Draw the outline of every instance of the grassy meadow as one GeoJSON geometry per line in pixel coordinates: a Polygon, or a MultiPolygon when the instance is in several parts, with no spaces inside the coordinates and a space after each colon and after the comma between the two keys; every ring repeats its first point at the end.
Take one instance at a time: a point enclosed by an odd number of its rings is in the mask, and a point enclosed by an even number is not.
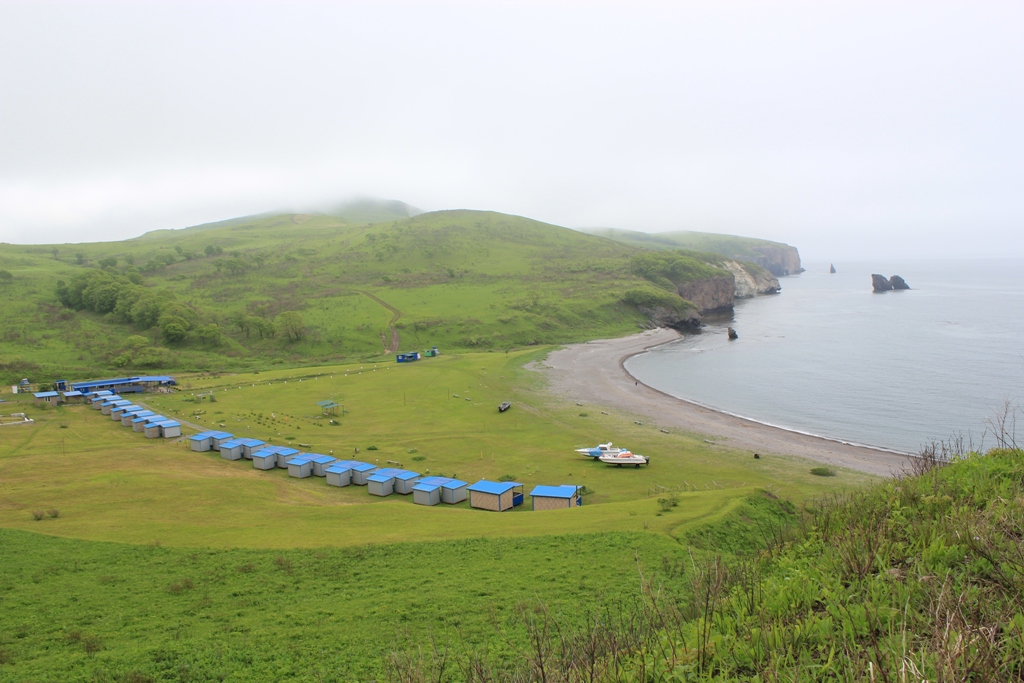
{"type": "Polygon", "coordinates": [[[321,478],[293,479],[284,470],[258,471],[247,461],[226,462],[215,453],[193,453],[184,441],[149,440],[85,405],[42,410],[18,403],[37,423],[23,427],[6,427],[0,437],[0,464],[5,492],[0,521],[4,526],[86,539],[187,546],[284,548],[440,539],[613,531],[651,531],[669,534],[719,516],[762,487],[788,499],[801,500],[833,487],[848,487],[866,480],[852,471],[827,479],[810,475],[806,462],[781,458],[752,459],[749,454],[707,444],[694,435],[662,433],[655,424],[636,425],[631,415],[604,414],[599,407],[557,401],[542,392],[543,376],[522,366],[547,350],[443,356],[412,364],[372,363],[181,379],[181,392],[140,396],[150,408],[205,429],[216,428],[310,451],[381,464],[396,463],[423,474],[454,476],[464,480],[511,478],[527,485],[571,483],[587,487],[582,509],[536,514],[525,508],[496,516],[467,508],[469,503],[425,509],[400,494],[381,499],[367,494],[365,487],[328,487],[321,478]],[[640,469],[610,467],[579,456],[572,449],[610,438],[652,458],[652,465],[640,469]],[[345,413],[334,420],[322,418],[315,401],[327,399],[343,404],[345,413]],[[661,515],[659,487],[680,491],[678,506],[661,515]],[[60,508],[61,518],[38,525],[31,511],[60,508]],[[212,391],[218,400],[196,404],[192,394],[212,391]],[[514,409],[499,415],[497,403],[511,399],[514,409]]]}

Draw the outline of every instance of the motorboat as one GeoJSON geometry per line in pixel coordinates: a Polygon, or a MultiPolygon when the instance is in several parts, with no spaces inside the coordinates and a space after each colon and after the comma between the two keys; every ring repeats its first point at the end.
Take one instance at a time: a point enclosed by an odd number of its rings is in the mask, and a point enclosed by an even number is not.
{"type": "Polygon", "coordinates": [[[604,455],[614,454],[618,454],[622,452],[622,449],[613,447],[612,442],[608,442],[594,447],[586,447],[576,449],[576,452],[595,459],[599,458],[604,455]]]}
{"type": "Polygon", "coordinates": [[[616,454],[608,454],[600,456],[598,460],[609,465],[614,465],[620,467],[624,465],[632,465],[638,468],[642,465],[649,465],[650,458],[645,456],[633,453],[629,451],[622,450],[616,454]]]}

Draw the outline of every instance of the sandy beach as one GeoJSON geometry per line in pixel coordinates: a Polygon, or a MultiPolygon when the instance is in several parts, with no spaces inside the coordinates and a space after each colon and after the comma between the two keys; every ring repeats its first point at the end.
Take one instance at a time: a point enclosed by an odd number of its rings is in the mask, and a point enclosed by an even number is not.
{"type": "Polygon", "coordinates": [[[541,366],[549,378],[552,391],[576,401],[587,402],[635,415],[637,419],[664,428],[690,432],[727,447],[764,455],[783,454],[881,476],[889,476],[905,467],[906,459],[900,454],[789,431],[716,411],[669,395],[644,384],[628,373],[623,365],[626,359],[647,349],[679,338],[679,333],[670,329],[656,329],[618,339],[600,340],[574,345],[551,353],[541,366]]]}

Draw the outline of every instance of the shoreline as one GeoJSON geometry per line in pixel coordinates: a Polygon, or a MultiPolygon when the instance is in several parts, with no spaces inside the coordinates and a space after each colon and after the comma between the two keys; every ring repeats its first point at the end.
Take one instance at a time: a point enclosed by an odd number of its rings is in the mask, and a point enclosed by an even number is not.
{"type": "Polygon", "coordinates": [[[677,397],[643,383],[624,367],[627,360],[650,349],[679,339],[681,335],[675,330],[660,328],[617,339],[599,340],[569,346],[552,352],[540,363],[551,381],[551,390],[555,393],[647,418],[662,427],[671,427],[703,437],[711,444],[762,454],[790,455],[821,463],[887,477],[905,469],[907,454],[893,450],[848,442],[780,427],[712,408],[693,401],[677,397]]]}

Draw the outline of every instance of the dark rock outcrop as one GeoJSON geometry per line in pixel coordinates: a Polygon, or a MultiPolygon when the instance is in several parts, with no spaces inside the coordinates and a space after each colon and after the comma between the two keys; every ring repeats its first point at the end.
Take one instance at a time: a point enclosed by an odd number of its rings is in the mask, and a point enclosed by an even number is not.
{"type": "Polygon", "coordinates": [[[896,290],[910,290],[909,286],[901,276],[894,275],[887,279],[885,276],[878,274],[872,274],[872,284],[874,292],[882,292],[896,290]]]}
{"type": "Polygon", "coordinates": [[[647,328],[671,328],[683,331],[692,331],[701,328],[701,314],[696,308],[688,308],[682,311],[660,306],[637,306],[638,310],[648,317],[647,328]]]}
{"type": "Polygon", "coordinates": [[[730,327],[727,328],[728,332],[728,336],[729,340],[734,340],[738,339],[738,334],[734,328],[730,327]]]}
{"type": "Polygon", "coordinates": [[[696,305],[701,314],[731,311],[734,305],[735,291],[735,276],[730,273],[726,276],[705,278],[677,286],[677,291],[680,296],[696,305]]]}
{"type": "Polygon", "coordinates": [[[892,275],[889,280],[890,285],[893,290],[906,290],[910,289],[910,288],[902,277],[897,275],[892,275]]]}

